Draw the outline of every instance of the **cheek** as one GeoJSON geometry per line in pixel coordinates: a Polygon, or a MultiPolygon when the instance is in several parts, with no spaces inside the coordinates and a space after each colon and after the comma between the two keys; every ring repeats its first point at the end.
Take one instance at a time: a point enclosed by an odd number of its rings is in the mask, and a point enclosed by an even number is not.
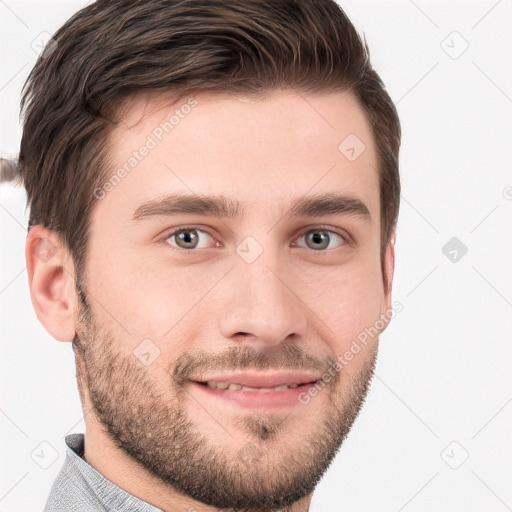
{"type": "Polygon", "coordinates": [[[166,306],[162,302],[162,283],[158,287],[148,268],[152,268],[150,262],[146,267],[146,272],[131,264],[131,258],[121,251],[117,252],[110,250],[96,250],[94,254],[91,250],[90,261],[95,263],[88,266],[87,288],[91,297],[91,307],[100,326],[110,329],[115,335],[115,339],[123,350],[133,350],[143,339],[148,338],[156,340],[159,334],[165,327],[158,322],[169,324],[169,320],[162,313],[166,306]]]}
{"type": "Polygon", "coordinates": [[[118,265],[108,274],[104,273],[104,280],[101,285],[109,303],[114,304],[119,316],[132,333],[139,338],[149,338],[155,340],[162,348],[170,337],[175,341],[183,338],[179,333],[191,328],[198,323],[198,314],[203,321],[202,313],[206,304],[213,304],[208,299],[211,295],[211,291],[230,268],[220,264],[176,265],[171,263],[167,264],[161,260],[155,259],[141,263],[139,258],[127,254],[122,265],[118,265]]]}
{"type": "MultiPolygon", "coordinates": [[[[343,267],[335,271],[324,272],[322,276],[317,276],[314,287],[304,294],[310,297],[308,305],[328,327],[323,331],[329,339],[333,350],[336,354],[342,353],[350,347],[352,341],[363,337],[379,318],[380,305],[382,290],[380,267],[374,264],[362,264],[343,267]]],[[[369,345],[375,336],[369,336],[367,340],[369,345]]]]}

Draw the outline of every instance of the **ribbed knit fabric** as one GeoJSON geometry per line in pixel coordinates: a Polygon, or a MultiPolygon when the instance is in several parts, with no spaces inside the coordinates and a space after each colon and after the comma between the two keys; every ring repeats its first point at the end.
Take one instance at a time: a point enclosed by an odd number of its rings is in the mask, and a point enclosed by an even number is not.
{"type": "Polygon", "coordinates": [[[139,499],[125,491],[104,477],[83,459],[85,438],[83,433],[76,433],[65,436],[66,450],[66,459],[52,487],[43,512],[68,512],[72,511],[89,512],[103,511],[114,512],[162,512],[161,510],[139,499]]]}

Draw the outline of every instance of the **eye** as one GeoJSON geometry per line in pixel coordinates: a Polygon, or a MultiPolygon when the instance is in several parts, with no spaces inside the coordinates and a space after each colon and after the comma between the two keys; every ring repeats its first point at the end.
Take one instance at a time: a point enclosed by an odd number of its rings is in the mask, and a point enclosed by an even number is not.
{"type": "Polygon", "coordinates": [[[186,250],[208,247],[207,238],[213,239],[213,237],[207,232],[201,229],[190,227],[182,227],[172,232],[165,237],[164,241],[168,242],[172,246],[186,250]],[[168,241],[175,239],[175,245],[168,241]]]}
{"type": "MultiPolygon", "coordinates": [[[[348,238],[331,230],[316,228],[318,229],[313,229],[300,236],[299,239],[305,237],[306,246],[302,245],[298,245],[298,247],[302,247],[309,248],[316,251],[322,251],[328,248],[332,241],[342,242],[338,245],[344,245],[348,244],[348,238]]],[[[293,243],[294,246],[298,244],[293,243]]]]}
{"type": "MultiPolygon", "coordinates": [[[[212,235],[205,230],[194,227],[181,227],[174,230],[163,239],[164,242],[178,249],[185,250],[202,249],[212,247],[211,240],[215,240],[212,235]]],[[[328,247],[337,241],[339,247],[349,243],[348,237],[340,234],[328,229],[318,228],[310,230],[299,237],[298,240],[305,238],[305,245],[298,244],[293,241],[292,246],[311,249],[315,251],[324,252],[327,250],[332,250],[337,247],[328,247]]],[[[215,241],[214,246],[219,246],[219,243],[215,241]]]]}

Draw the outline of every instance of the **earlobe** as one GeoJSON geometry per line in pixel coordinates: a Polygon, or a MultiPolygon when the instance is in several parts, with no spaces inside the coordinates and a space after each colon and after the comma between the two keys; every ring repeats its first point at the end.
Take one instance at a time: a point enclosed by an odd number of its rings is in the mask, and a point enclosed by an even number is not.
{"type": "Polygon", "coordinates": [[[388,285],[385,287],[381,306],[381,318],[385,318],[385,326],[382,331],[387,328],[392,310],[392,291],[394,274],[395,264],[395,252],[396,232],[391,236],[386,248],[384,267],[385,275],[384,283],[388,285]]]}
{"type": "Polygon", "coordinates": [[[388,303],[388,307],[390,308],[392,304],[392,290],[394,274],[395,264],[395,253],[396,233],[393,233],[388,244],[385,263],[387,278],[388,288],[386,291],[388,303]]]}
{"type": "Polygon", "coordinates": [[[37,317],[43,326],[52,337],[59,341],[71,341],[75,335],[75,319],[76,298],[74,282],[74,266],[71,256],[58,235],[38,224],[30,229],[27,236],[25,251],[29,289],[32,303],[37,317]]]}

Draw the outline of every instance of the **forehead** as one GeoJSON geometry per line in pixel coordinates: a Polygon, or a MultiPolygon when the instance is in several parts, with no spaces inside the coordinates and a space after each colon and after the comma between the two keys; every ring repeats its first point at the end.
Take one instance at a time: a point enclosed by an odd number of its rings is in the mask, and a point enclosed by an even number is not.
{"type": "Polygon", "coordinates": [[[376,152],[373,137],[366,116],[352,93],[344,92],[305,95],[279,90],[262,98],[232,96],[206,93],[184,96],[174,103],[149,95],[134,97],[123,106],[121,121],[109,136],[110,156],[110,176],[112,185],[99,206],[107,215],[109,204],[118,217],[129,218],[141,202],[169,194],[177,193],[223,195],[240,203],[244,214],[270,214],[269,204],[282,213],[289,205],[291,199],[307,193],[344,192],[355,194],[367,203],[373,218],[378,219],[378,181],[376,152]]]}

